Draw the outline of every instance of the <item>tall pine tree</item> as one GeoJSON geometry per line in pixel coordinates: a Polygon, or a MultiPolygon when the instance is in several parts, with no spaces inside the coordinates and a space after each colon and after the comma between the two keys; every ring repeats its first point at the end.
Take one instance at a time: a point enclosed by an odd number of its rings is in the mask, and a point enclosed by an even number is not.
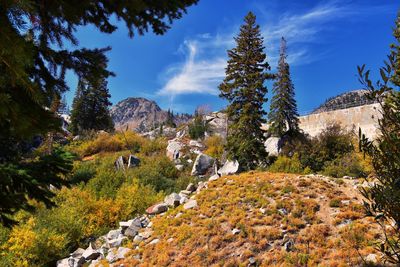
{"type": "Polygon", "coordinates": [[[59,187],[67,181],[59,174],[69,172],[65,153],[54,151],[55,154],[39,157],[30,154],[31,148],[25,144],[37,135],[45,136],[48,132],[61,130],[61,120],[49,110],[55,94],[59,96],[69,89],[65,79],[66,70],[74,72],[77,76],[87,78],[90,73],[102,74],[105,78],[112,74],[100,63],[104,61],[106,49],[89,49],[79,46],[75,34],[78,28],[89,25],[103,33],[110,34],[117,30],[116,19],[124,21],[130,36],[143,34],[151,30],[156,34],[164,34],[169,28],[173,21],[182,17],[188,7],[196,3],[196,0],[152,1],[145,0],[129,1],[91,1],[87,0],[73,1],[39,1],[22,0],[18,1],[1,1],[0,8],[0,176],[0,223],[10,223],[10,217],[16,210],[29,208],[28,198],[40,200],[50,205],[53,194],[48,185],[59,187]]]}
{"type": "Polygon", "coordinates": [[[115,129],[109,112],[109,107],[112,103],[109,101],[110,95],[107,86],[107,82],[104,77],[92,82],[88,82],[80,78],[73,102],[71,117],[71,130],[73,134],[81,134],[86,131],[95,130],[102,130],[109,131],[115,129]]]}
{"type": "Polygon", "coordinates": [[[226,70],[226,76],[223,82],[219,87],[220,91],[220,97],[227,99],[229,102],[227,109],[227,114],[230,121],[228,128],[227,144],[226,146],[229,158],[238,160],[242,170],[247,170],[256,168],[259,164],[266,161],[267,153],[264,146],[265,138],[261,129],[261,124],[265,122],[263,104],[268,100],[265,96],[267,92],[267,88],[263,83],[268,79],[272,79],[273,76],[267,72],[270,68],[264,52],[263,39],[260,33],[260,27],[256,23],[256,18],[254,14],[249,12],[244,20],[244,25],[241,26],[239,35],[235,39],[236,43],[236,47],[228,51],[229,60],[226,70]]]}
{"type": "Polygon", "coordinates": [[[298,132],[299,128],[299,123],[296,100],[295,99],[295,95],[294,86],[290,76],[289,64],[287,62],[286,41],[282,36],[280,50],[280,57],[278,67],[278,72],[276,76],[276,80],[273,86],[273,96],[271,100],[270,111],[268,119],[270,123],[270,133],[276,136],[282,137],[286,132],[293,133],[298,132]]]}

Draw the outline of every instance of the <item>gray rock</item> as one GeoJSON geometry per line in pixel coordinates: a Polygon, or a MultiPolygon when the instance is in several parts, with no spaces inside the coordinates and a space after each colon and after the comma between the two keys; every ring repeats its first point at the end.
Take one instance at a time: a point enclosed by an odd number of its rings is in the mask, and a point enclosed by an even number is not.
{"type": "Polygon", "coordinates": [[[212,175],[209,179],[209,181],[214,181],[220,178],[221,177],[217,174],[212,175]]]}
{"type": "Polygon", "coordinates": [[[187,196],[181,196],[180,203],[181,205],[187,202],[188,200],[187,196]]]}
{"type": "Polygon", "coordinates": [[[140,228],[132,227],[130,227],[126,229],[124,233],[124,235],[130,238],[134,238],[137,235],[140,228]]]}
{"type": "Polygon", "coordinates": [[[229,160],[225,162],[225,163],[217,172],[220,176],[231,175],[236,173],[239,169],[239,165],[238,161],[229,161],[229,160]]]}
{"type": "Polygon", "coordinates": [[[58,260],[56,264],[57,267],[70,267],[69,263],[68,262],[68,258],[63,258],[65,259],[58,260]]]}
{"type": "Polygon", "coordinates": [[[116,161],[115,160],[114,165],[116,169],[117,170],[125,170],[125,158],[124,160],[123,156],[119,156],[121,157],[118,157],[116,161]]]}
{"type": "Polygon", "coordinates": [[[183,171],[184,167],[184,165],[180,164],[176,165],[175,164],[175,168],[179,171],[183,171]]]}
{"type": "Polygon", "coordinates": [[[114,248],[115,249],[110,249],[108,254],[106,258],[108,262],[112,263],[118,260],[125,259],[126,255],[133,250],[123,247],[119,247],[118,249],[114,248]]]}
{"type": "Polygon", "coordinates": [[[291,239],[290,239],[285,243],[284,244],[284,250],[287,252],[289,252],[293,250],[294,248],[294,241],[291,239]]]}
{"type": "Polygon", "coordinates": [[[141,242],[143,239],[143,237],[139,235],[136,235],[133,240],[136,242],[141,242]]]}
{"type": "Polygon", "coordinates": [[[109,231],[106,237],[108,238],[106,239],[112,240],[110,239],[115,239],[121,234],[121,230],[117,229],[118,230],[113,230],[109,231]]]}
{"type": "Polygon", "coordinates": [[[167,157],[172,160],[176,160],[177,159],[181,156],[180,153],[180,152],[184,145],[179,141],[174,139],[175,140],[171,140],[168,142],[167,151],[167,157]]]}
{"type": "Polygon", "coordinates": [[[189,142],[189,146],[194,147],[203,148],[204,146],[201,142],[194,140],[190,140],[189,142]]]}
{"type": "Polygon", "coordinates": [[[369,254],[365,259],[367,263],[371,263],[376,264],[378,261],[378,256],[375,254],[369,254]]]}
{"type": "Polygon", "coordinates": [[[159,203],[157,204],[156,204],[146,209],[146,212],[149,214],[153,215],[162,213],[167,211],[168,209],[167,205],[164,203],[159,203]]]}
{"type": "Polygon", "coordinates": [[[140,159],[132,155],[129,155],[128,162],[128,168],[131,168],[139,166],[140,162],[140,159]]]}
{"type": "Polygon", "coordinates": [[[190,209],[196,208],[198,205],[197,206],[197,201],[193,199],[190,200],[186,203],[185,203],[183,207],[185,210],[190,209]]]}
{"type": "Polygon", "coordinates": [[[91,243],[88,248],[82,253],[82,257],[84,257],[86,261],[90,260],[94,260],[98,258],[100,256],[100,252],[92,247],[91,243]]]}
{"type": "Polygon", "coordinates": [[[121,246],[121,245],[123,242],[123,241],[127,240],[127,237],[123,236],[119,236],[118,238],[110,240],[107,241],[107,243],[110,247],[111,248],[121,246]]]}
{"type": "Polygon", "coordinates": [[[151,230],[146,230],[146,231],[139,233],[139,236],[143,238],[144,239],[148,239],[153,233],[153,231],[151,230]]]}
{"type": "Polygon", "coordinates": [[[192,183],[189,183],[186,189],[186,190],[190,192],[194,192],[196,190],[196,186],[192,183]]]}
{"type": "Polygon", "coordinates": [[[286,209],[284,208],[280,208],[282,209],[278,209],[278,212],[283,215],[285,216],[289,214],[288,213],[286,209]]]}
{"type": "Polygon", "coordinates": [[[235,229],[231,229],[233,230],[231,231],[233,235],[239,234],[241,231],[240,229],[234,228],[235,229]]]}
{"type": "Polygon", "coordinates": [[[188,196],[193,192],[191,191],[185,190],[181,190],[179,194],[181,197],[184,196],[188,196]]]}
{"type": "Polygon", "coordinates": [[[270,137],[265,141],[264,145],[266,150],[267,151],[269,156],[278,156],[280,152],[280,138],[278,137],[270,137]]]}
{"type": "Polygon", "coordinates": [[[191,174],[192,176],[205,175],[207,172],[212,166],[214,162],[214,158],[211,157],[202,153],[198,155],[194,163],[191,174]]]}
{"type": "Polygon", "coordinates": [[[81,257],[85,250],[86,249],[80,248],[76,249],[72,254],[71,252],[70,256],[76,258],[81,257]]]}
{"type": "Polygon", "coordinates": [[[159,243],[160,240],[159,239],[155,239],[153,240],[148,244],[153,245],[154,245],[158,243],[159,243]]]}
{"type": "Polygon", "coordinates": [[[138,218],[133,219],[128,221],[123,221],[119,222],[120,227],[122,228],[122,232],[123,232],[128,228],[139,229],[143,227],[143,222],[138,218]]]}
{"type": "Polygon", "coordinates": [[[172,207],[176,207],[180,205],[181,195],[180,197],[177,193],[173,193],[169,195],[164,198],[165,205],[166,203],[167,205],[172,207]]]}

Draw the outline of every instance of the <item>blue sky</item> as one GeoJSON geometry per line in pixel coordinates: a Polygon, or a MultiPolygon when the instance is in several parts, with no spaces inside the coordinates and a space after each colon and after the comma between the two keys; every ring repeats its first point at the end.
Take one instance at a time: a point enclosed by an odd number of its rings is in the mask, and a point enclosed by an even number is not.
{"type": "MultiPolygon", "coordinates": [[[[267,58],[274,72],[277,64],[280,37],[284,36],[287,40],[289,60],[299,111],[303,113],[310,111],[329,97],[347,91],[360,88],[356,67],[364,63],[374,71],[381,65],[389,50],[389,45],[393,42],[392,31],[397,12],[400,7],[398,0],[352,0],[321,1],[313,0],[271,0],[267,1],[239,0],[200,0],[198,4],[188,9],[188,13],[182,19],[174,21],[171,29],[164,36],[157,36],[151,33],[130,39],[123,23],[118,23],[119,30],[110,35],[102,34],[91,27],[80,28],[76,34],[81,46],[93,48],[111,46],[113,50],[108,53],[110,70],[116,73],[116,77],[110,78],[108,83],[111,96],[111,100],[114,104],[127,97],[143,97],[154,100],[164,109],[170,108],[177,112],[185,112],[192,113],[197,106],[207,104],[215,111],[224,107],[226,103],[218,97],[218,85],[223,80],[227,57],[226,50],[235,46],[233,37],[237,35],[244,16],[251,10],[256,16],[262,31],[267,58]]],[[[67,94],[68,103],[71,103],[78,79],[70,72],[66,78],[71,89],[67,94]]],[[[267,83],[271,99],[272,83],[267,83]]]]}

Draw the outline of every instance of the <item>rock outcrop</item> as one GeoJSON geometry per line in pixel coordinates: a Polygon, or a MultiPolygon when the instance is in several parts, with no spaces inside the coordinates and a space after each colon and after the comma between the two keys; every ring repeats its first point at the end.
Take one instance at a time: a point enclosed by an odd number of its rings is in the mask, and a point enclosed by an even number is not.
{"type": "MultiPolygon", "coordinates": [[[[110,112],[113,120],[115,124],[115,129],[126,129],[126,127],[131,130],[139,132],[145,132],[150,130],[156,126],[166,121],[168,117],[168,112],[163,110],[159,107],[155,101],[151,101],[147,99],[143,98],[135,98],[131,97],[123,100],[119,102],[111,108],[110,112]]],[[[187,114],[182,114],[180,115],[175,115],[173,118],[175,124],[180,125],[187,122],[191,119],[191,116],[187,114]]]]}

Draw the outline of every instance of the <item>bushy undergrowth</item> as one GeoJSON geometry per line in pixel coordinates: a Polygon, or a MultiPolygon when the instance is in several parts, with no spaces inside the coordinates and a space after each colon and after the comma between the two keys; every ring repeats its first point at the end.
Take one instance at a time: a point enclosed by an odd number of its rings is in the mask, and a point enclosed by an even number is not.
{"type": "Polygon", "coordinates": [[[204,152],[206,154],[218,159],[221,159],[222,156],[224,151],[224,146],[225,142],[223,138],[221,136],[215,135],[210,137],[209,137],[205,140],[205,144],[207,148],[204,152]]]}
{"type": "Polygon", "coordinates": [[[131,132],[112,134],[103,133],[84,140],[71,142],[66,148],[81,157],[85,161],[75,161],[72,172],[65,178],[76,184],[70,188],[65,187],[56,192],[54,200],[57,206],[52,208],[47,208],[41,203],[33,203],[36,209],[30,213],[26,212],[20,212],[13,217],[19,224],[11,229],[0,228],[0,266],[55,266],[55,260],[62,258],[78,247],[86,247],[91,239],[105,233],[110,229],[118,227],[118,222],[122,220],[128,220],[139,214],[143,214],[146,208],[163,199],[166,193],[180,190],[193,180],[186,172],[178,172],[173,163],[165,155],[166,142],[162,139],[150,140],[141,137],[131,132]],[[124,170],[116,170],[114,163],[119,156],[127,156],[133,153],[141,160],[140,166],[124,170]]]}
{"type": "Polygon", "coordinates": [[[371,171],[371,163],[359,153],[355,145],[356,137],[350,132],[343,129],[337,124],[329,124],[321,134],[313,138],[301,134],[283,139],[286,141],[282,150],[283,152],[270,167],[269,170],[275,172],[304,173],[322,173],[334,177],[352,176],[353,177],[366,177],[371,171]]]}

